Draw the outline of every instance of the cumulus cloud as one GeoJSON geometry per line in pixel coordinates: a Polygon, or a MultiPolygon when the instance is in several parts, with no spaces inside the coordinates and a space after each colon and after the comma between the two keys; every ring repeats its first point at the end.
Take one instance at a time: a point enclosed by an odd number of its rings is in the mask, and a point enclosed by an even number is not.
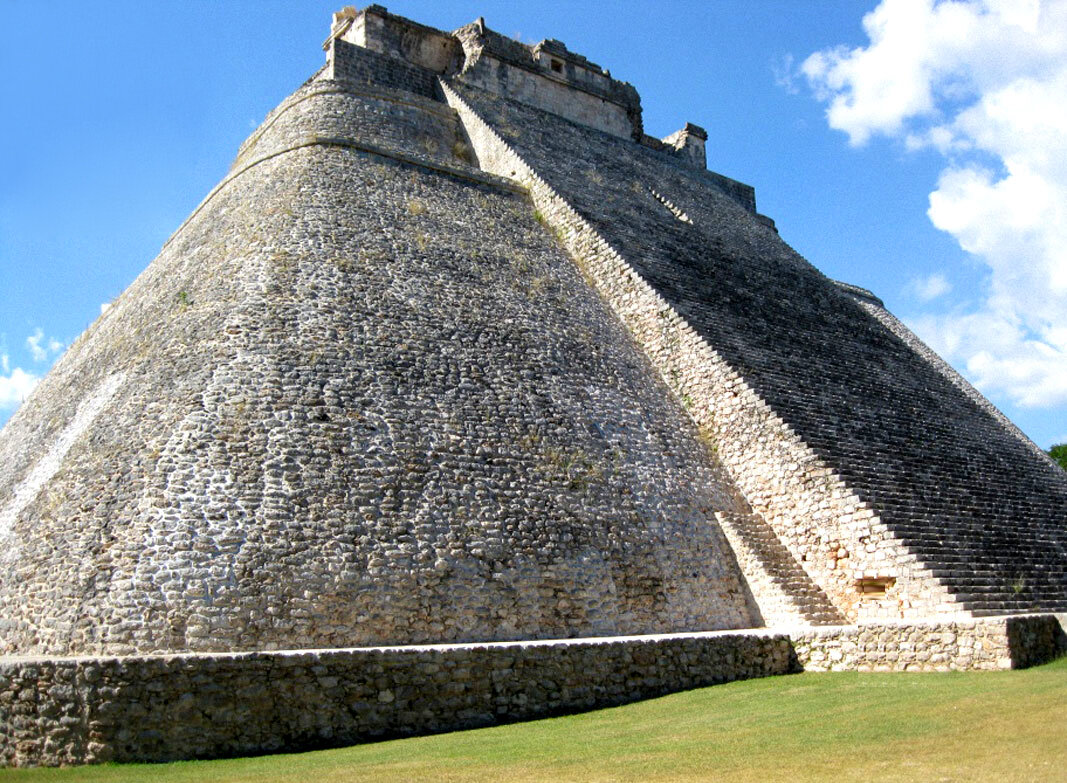
{"type": "Polygon", "coordinates": [[[771,67],[773,77],[776,84],[791,94],[796,94],[800,92],[800,87],[798,87],[798,73],[794,61],[794,56],[788,53],[772,62],[771,67]]]}
{"type": "Polygon", "coordinates": [[[0,358],[0,399],[0,410],[12,410],[18,407],[29,394],[40,380],[39,376],[26,372],[18,367],[10,370],[10,360],[8,354],[2,354],[0,358]]]}
{"type": "Polygon", "coordinates": [[[37,328],[34,333],[26,339],[26,345],[30,352],[35,362],[39,362],[44,361],[47,357],[47,353],[46,349],[42,348],[40,344],[44,337],[43,331],[37,328]]]}
{"type": "MultiPolygon", "coordinates": [[[[1067,0],[885,0],[862,20],[870,44],[852,49],[840,47],[813,53],[800,67],[817,97],[826,102],[829,125],[846,133],[852,145],[863,145],[876,134],[900,140],[908,149],[934,149],[944,155],[945,167],[930,198],[927,214],[935,227],[950,234],[985,265],[986,287],[983,299],[966,310],[926,314],[911,321],[922,336],[961,367],[986,391],[1005,394],[1019,405],[1043,407],[1067,403],[1067,0]]],[[[923,297],[922,292],[939,290],[934,286],[911,289],[928,303],[940,294],[923,297]]]]}
{"type": "Polygon", "coordinates": [[[926,302],[942,296],[951,291],[952,286],[943,274],[938,273],[927,276],[913,279],[907,289],[921,301],[926,302]]]}
{"type": "Polygon", "coordinates": [[[50,357],[54,357],[61,353],[64,347],[63,343],[53,337],[51,337],[46,340],[42,329],[38,328],[26,340],[26,345],[32,357],[35,362],[44,362],[50,357]]]}

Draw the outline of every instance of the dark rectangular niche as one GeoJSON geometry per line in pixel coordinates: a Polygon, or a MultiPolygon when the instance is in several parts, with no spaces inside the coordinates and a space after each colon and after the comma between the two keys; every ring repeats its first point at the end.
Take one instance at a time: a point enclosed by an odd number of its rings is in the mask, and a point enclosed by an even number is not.
{"type": "Polygon", "coordinates": [[[892,577],[869,577],[856,580],[856,588],[863,598],[874,599],[884,597],[888,589],[894,586],[896,580],[892,577]]]}

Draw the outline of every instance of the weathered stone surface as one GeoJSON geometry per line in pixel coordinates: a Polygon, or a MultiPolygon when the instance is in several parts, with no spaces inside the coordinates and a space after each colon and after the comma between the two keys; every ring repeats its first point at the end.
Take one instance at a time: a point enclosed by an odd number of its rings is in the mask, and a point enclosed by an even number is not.
{"type": "Polygon", "coordinates": [[[0,437],[2,487],[22,496],[0,572],[0,636],[5,652],[23,654],[125,653],[176,650],[245,650],[744,628],[761,622],[713,513],[738,507],[733,489],[706,452],[693,426],[609,309],[534,216],[526,199],[452,154],[463,138],[451,108],[394,90],[326,79],[324,74],[285,103],[243,149],[231,176],[168,243],[158,259],[68,353],[0,437]],[[34,492],[20,492],[45,453],[70,439],[61,468],[34,492]]]}
{"type": "Polygon", "coordinates": [[[0,765],[48,765],[113,761],[152,761],[244,755],[346,745],[387,737],[470,728],[625,703],[694,687],[794,671],[795,663],[787,637],[775,633],[721,633],[582,641],[230,654],[194,654],[121,658],[0,659],[0,765]]]}
{"type": "Polygon", "coordinates": [[[823,277],[779,238],[770,219],[757,214],[753,188],[704,169],[706,132],[691,123],[662,141],[643,134],[637,91],[555,40],[527,47],[474,23],[450,35],[373,8],[335,14],[323,68],[271,113],[240,149],[231,171],[169,240],[158,258],[62,358],[0,434],[0,654],[111,657],[8,659],[0,663],[0,761],[19,763],[210,756],[350,742],[386,734],[441,730],[611,703],[714,681],[785,671],[797,661],[810,669],[994,668],[1038,662],[1062,645],[1063,633],[1050,618],[974,619],[981,615],[1067,609],[1067,476],[865,291],[823,277]],[[355,646],[694,632],[768,625],[791,626],[794,651],[774,634],[704,635],[613,643],[353,650],[355,646]]]}
{"type": "Polygon", "coordinates": [[[46,765],[116,761],[156,761],[243,755],[347,745],[382,738],[477,727],[608,706],[728,681],[808,670],[937,671],[964,669],[1001,669],[1041,663],[1062,648],[1063,634],[1053,616],[943,623],[821,628],[812,630],[721,632],[624,638],[392,648],[94,658],[0,659],[0,765],[46,765]]]}
{"type": "Polygon", "coordinates": [[[1067,639],[1057,619],[1050,614],[992,619],[863,625],[792,630],[789,634],[798,663],[805,671],[935,671],[1023,668],[1045,662],[1067,651],[1067,639]]]}
{"type": "Polygon", "coordinates": [[[652,149],[597,132],[519,102],[456,81],[445,85],[448,101],[459,110],[483,168],[524,182],[538,208],[698,423],[753,511],[764,519],[806,573],[851,621],[1055,610],[1067,605],[1067,477],[974,391],[870,299],[861,299],[822,276],[719,182],[652,149]],[[892,580],[885,596],[875,599],[856,588],[865,577],[892,580]]]}

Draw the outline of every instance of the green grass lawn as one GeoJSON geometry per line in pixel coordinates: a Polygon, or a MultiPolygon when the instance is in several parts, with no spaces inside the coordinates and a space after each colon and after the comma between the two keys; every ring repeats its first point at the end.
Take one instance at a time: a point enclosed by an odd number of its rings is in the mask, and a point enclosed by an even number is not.
{"type": "Polygon", "coordinates": [[[1053,663],[1024,671],[932,674],[805,674],[726,684],[597,712],[500,727],[364,745],[345,749],[222,761],[1,771],[1,781],[151,781],[155,783],[214,781],[303,782],[432,780],[437,781],[684,781],[688,780],[771,781],[998,781],[1067,781],[1067,658],[1053,663]]]}

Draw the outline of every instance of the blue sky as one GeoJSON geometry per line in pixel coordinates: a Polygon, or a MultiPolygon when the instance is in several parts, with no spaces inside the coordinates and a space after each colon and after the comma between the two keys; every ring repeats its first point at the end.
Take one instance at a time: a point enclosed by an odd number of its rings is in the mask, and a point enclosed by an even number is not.
{"type": "MultiPolygon", "coordinates": [[[[708,167],[755,186],[759,210],[775,219],[783,238],[829,276],[872,289],[1043,447],[1067,440],[1067,261],[1067,168],[1058,162],[1067,122],[1053,107],[1067,103],[1067,27],[1063,0],[937,2],[931,0],[565,3],[392,1],[389,10],[449,30],[483,16],[491,28],[530,42],[553,36],[636,86],[642,97],[646,132],[662,137],[690,121],[708,129],[708,167]]],[[[0,4],[0,88],[7,121],[0,123],[0,423],[8,418],[27,389],[154,257],[165,240],[225,172],[240,143],[268,111],[320,66],[334,2],[46,3],[8,0],[0,4]]]]}

